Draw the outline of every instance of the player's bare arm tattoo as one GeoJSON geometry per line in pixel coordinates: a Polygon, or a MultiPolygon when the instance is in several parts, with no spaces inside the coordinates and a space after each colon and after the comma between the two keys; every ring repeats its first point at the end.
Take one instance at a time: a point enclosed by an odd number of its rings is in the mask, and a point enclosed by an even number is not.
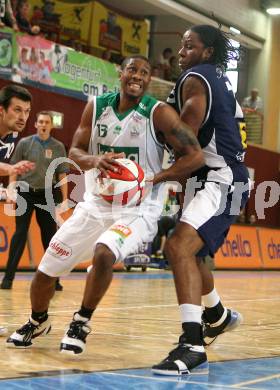
{"type": "Polygon", "coordinates": [[[171,134],[180,142],[182,146],[199,146],[199,143],[193,131],[185,127],[176,127],[171,130],[171,134]]]}

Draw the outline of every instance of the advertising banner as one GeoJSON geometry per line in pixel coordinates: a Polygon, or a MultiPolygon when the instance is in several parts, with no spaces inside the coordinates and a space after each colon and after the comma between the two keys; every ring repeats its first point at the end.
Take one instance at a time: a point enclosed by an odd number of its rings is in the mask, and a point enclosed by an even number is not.
{"type": "MultiPolygon", "coordinates": [[[[12,216],[8,216],[4,211],[4,206],[9,207],[3,202],[0,203],[0,268],[6,268],[7,260],[8,260],[9,248],[12,236],[15,231],[15,218],[12,216]]],[[[26,245],[23,254],[20,261],[19,268],[24,267],[30,267],[29,254],[26,245]]]]}
{"type": "Polygon", "coordinates": [[[12,33],[0,30],[0,71],[1,77],[9,75],[11,75],[12,70],[13,50],[13,37],[12,33]]]}
{"type": "Polygon", "coordinates": [[[260,250],[258,243],[257,231],[255,227],[247,227],[235,225],[231,227],[229,233],[224,243],[215,256],[215,264],[216,268],[233,268],[242,268],[246,269],[253,268],[253,269],[262,267],[261,255],[260,250]]]}
{"type": "Polygon", "coordinates": [[[41,85],[47,86],[51,91],[62,93],[85,100],[91,95],[100,95],[106,92],[116,92],[119,87],[118,73],[116,65],[103,60],[83,53],[77,52],[70,48],[42,38],[28,35],[17,35],[16,39],[17,43],[17,54],[14,65],[13,81],[29,84],[38,87],[41,85]]]}
{"type": "Polygon", "coordinates": [[[262,253],[263,265],[264,268],[280,269],[280,231],[276,229],[258,228],[258,234],[262,253]]]}
{"type": "Polygon", "coordinates": [[[96,2],[94,2],[93,15],[91,30],[91,37],[90,46],[99,48],[110,49],[120,53],[123,57],[136,54],[147,55],[148,45],[148,22],[145,20],[139,20],[127,18],[115,12],[96,2]]]}
{"type": "Polygon", "coordinates": [[[60,35],[64,34],[74,39],[80,40],[88,42],[91,22],[93,2],[92,1],[86,2],[69,3],[61,1],[53,1],[29,0],[32,10],[30,17],[33,24],[39,24],[43,30],[57,32],[57,26],[60,30],[60,35]]]}

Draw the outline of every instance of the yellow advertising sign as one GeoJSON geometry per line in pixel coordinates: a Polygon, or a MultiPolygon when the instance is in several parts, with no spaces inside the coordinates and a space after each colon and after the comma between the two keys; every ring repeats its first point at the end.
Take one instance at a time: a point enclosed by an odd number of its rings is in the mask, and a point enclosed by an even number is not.
{"type": "Polygon", "coordinates": [[[61,1],[45,2],[41,0],[29,0],[31,7],[30,18],[36,25],[36,22],[50,31],[52,27],[57,30],[58,25],[61,29],[61,33],[73,38],[74,39],[82,40],[88,42],[92,14],[93,2],[91,1],[84,3],[66,3],[61,1]]]}
{"type": "Polygon", "coordinates": [[[120,53],[124,56],[127,56],[136,54],[147,55],[148,45],[148,22],[144,20],[131,19],[123,16],[109,9],[97,2],[94,2],[93,11],[93,16],[91,28],[91,35],[90,46],[100,48],[107,48],[120,53]]]}

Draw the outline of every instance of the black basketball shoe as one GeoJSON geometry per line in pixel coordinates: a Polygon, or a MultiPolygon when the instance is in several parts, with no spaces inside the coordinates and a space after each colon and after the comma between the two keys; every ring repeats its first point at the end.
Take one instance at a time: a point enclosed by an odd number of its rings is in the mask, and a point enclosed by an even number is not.
{"type": "Polygon", "coordinates": [[[231,310],[232,309],[227,309],[227,314],[223,322],[214,324],[210,324],[207,319],[204,311],[202,315],[203,335],[203,346],[207,346],[211,344],[215,341],[218,336],[226,332],[231,331],[238,327],[243,321],[243,317],[239,312],[231,310]]]}
{"type": "Polygon", "coordinates": [[[168,356],[163,361],[156,365],[152,366],[152,372],[156,374],[163,375],[171,375],[178,376],[194,374],[207,374],[209,370],[209,367],[206,354],[202,346],[195,346],[185,343],[185,336],[186,335],[182,334],[179,339],[178,346],[170,352],[168,356]]]}

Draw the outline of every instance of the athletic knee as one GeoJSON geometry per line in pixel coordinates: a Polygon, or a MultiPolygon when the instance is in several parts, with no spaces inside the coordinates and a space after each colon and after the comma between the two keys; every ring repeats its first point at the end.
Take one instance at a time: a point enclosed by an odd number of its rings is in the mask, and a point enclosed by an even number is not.
{"type": "Polygon", "coordinates": [[[173,237],[168,238],[165,244],[164,251],[164,252],[166,256],[169,261],[173,262],[177,256],[178,252],[179,253],[181,245],[177,237],[175,236],[171,236],[173,237]]]}
{"type": "Polygon", "coordinates": [[[169,261],[174,262],[179,259],[186,258],[193,258],[200,249],[200,238],[198,243],[194,237],[186,235],[185,236],[173,234],[172,236],[167,239],[164,251],[169,261]]]}
{"type": "Polygon", "coordinates": [[[37,284],[40,286],[50,285],[55,282],[56,278],[48,275],[38,270],[37,270],[34,277],[32,282],[32,286],[33,286],[37,284]]]}
{"type": "Polygon", "coordinates": [[[111,250],[106,246],[102,244],[98,244],[95,251],[94,256],[94,260],[93,264],[95,271],[99,273],[103,273],[112,272],[113,266],[115,260],[115,256],[111,250]]]}

